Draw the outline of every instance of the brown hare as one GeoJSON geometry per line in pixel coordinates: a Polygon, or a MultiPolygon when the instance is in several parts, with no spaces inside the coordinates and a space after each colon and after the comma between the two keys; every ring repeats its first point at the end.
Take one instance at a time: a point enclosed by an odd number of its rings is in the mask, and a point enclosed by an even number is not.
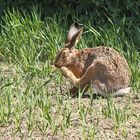
{"type": "Polygon", "coordinates": [[[67,37],[64,47],[59,51],[55,59],[54,64],[54,65],[60,69],[61,69],[63,75],[69,79],[72,83],[74,88],[70,89],[71,94],[76,94],[78,90],[79,86],[84,92],[88,89],[90,85],[92,86],[96,94],[99,94],[105,97],[112,96],[123,95],[129,92],[130,91],[130,87],[129,87],[131,80],[131,71],[127,62],[123,55],[117,52],[115,49],[107,47],[102,46],[91,48],[87,48],[79,50],[74,48],[77,43],[79,40],[83,31],[83,27],[81,26],[77,23],[73,23],[70,28],[67,37]]]}

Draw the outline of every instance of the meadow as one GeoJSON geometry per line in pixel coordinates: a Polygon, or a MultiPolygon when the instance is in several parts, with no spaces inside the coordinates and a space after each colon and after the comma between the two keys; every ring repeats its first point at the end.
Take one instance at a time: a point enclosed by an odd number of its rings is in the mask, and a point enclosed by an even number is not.
{"type": "Polygon", "coordinates": [[[63,77],[58,69],[54,67],[51,63],[54,59],[58,50],[63,47],[67,32],[71,23],[67,22],[67,17],[64,17],[63,14],[54,14],[53,17],[46,17],[42,20],[40,11],[35,8],[28,13],[13,9],[5,12],[1,18],[0,25],[0,70],[1,74],[0,77],[0,139],[6,140],[9,139],[26,139],[44,140],[42,139],[57,140],[66,139],[71,140],[82,139],[84,140],[103,139],[107,140],[140,139],[140,58],[139,47],[133,37],[133,31],[137,31],[138,35],[140,35],[140,27],[132,22],[128,22],[124,16],[118,25],[112,19],[107,16],[107,24],[103,26],[94,25],[92,15],[89,15],[87,21],[83,16],[73,15],[72,21],[76,21],[84,25],[84,33],[76,48],[81,49],[87,47],[95,47],[99,45],[103,45],[114,48],[125,56],[129,64],[133,74],[131,86],[132,88],[131,93],[124,97],[110,98],[106,99],[101,97],[94,97],[92,88],[91,90],[90,88],[84,97],[79,90],[79,96],[74,98],[69,94],[68,90],[71,85],[68,80],[63,77]]]}

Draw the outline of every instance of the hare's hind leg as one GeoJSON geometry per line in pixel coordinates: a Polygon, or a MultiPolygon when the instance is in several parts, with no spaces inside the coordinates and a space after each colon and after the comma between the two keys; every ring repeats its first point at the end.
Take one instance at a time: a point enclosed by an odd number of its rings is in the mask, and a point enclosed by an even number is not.
{"type": "Polygon", "coordinates": [[[93,90],[95,94],[100,95],[104,97],[108,97],[109,96],[107,92],[107,88],[105,84],[100,82],[99,80],[96,80],[92,82],[92,84],[93,90]]]}

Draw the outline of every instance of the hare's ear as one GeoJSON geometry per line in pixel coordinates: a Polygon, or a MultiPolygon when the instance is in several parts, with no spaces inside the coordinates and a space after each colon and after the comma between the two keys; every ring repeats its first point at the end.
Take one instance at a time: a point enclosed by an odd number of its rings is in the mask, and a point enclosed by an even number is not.
{"type": "Polygon", "coordinates": [[[81,36],[81,35],[83,32],[83,26],[81,26],[77,23],[76,22],[72,24],[69,30],[66,42],[66,47],[71,48],[75,46],[79,40],[81,36]]]}

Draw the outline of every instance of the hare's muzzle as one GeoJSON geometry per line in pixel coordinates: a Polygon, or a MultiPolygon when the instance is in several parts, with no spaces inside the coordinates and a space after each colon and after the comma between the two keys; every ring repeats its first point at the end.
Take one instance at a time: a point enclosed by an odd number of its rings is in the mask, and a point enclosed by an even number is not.
{"type": "Polygon", "coordinates": [[[59,68],[59,65],[56,63],[54,63],[54,66],[59,68]]]}
{"type": "Polygon", "coordinates": [[[59,67],[56,62],[55,64],[55,61],[52,61],[50,64],[56,67],[59,67]]]}
{"type": "Polygon", "coordinates": [[[52,65],[56,66],[54,67],[59,67],[59,65],[54,61],[52,61],[51,64],[52,65]]]}

